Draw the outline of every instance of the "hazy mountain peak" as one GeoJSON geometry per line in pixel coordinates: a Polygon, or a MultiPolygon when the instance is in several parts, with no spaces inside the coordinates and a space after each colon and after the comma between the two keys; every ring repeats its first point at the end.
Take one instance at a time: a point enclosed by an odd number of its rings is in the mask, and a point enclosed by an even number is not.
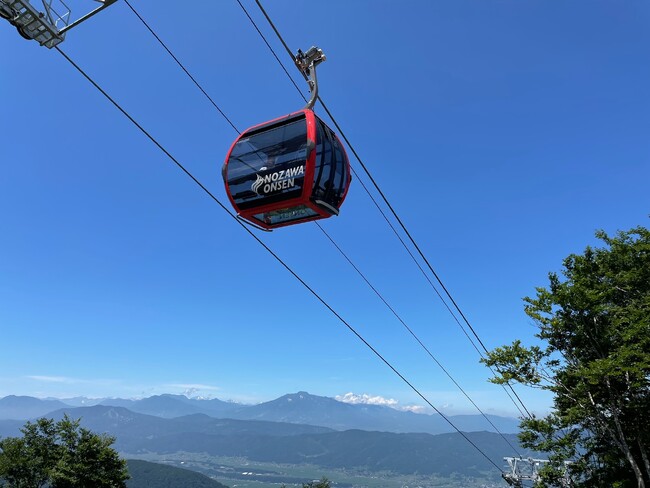
{"type": "MultiPolygon", "coordinates": [[[[302,390],[284,395],[274,400],[254,405],[245,405],[221,401],[217,399],[205,400],[190,399],[183,395],[166,394],[153,396],[139,400],[105,399],[99,405],[80,408],[77,412],[102,416],[110,425],[119,424],[125,425],[140,414],[159,418],[176,418],[201,414],[220,419],[258,420],[320,426],[338,430],[357,429],[390,432],[424,432],[434,434],[449,431],[448,425],[437,415],[420,415],[395,409],[379,403],[375,397],[348,394],[346,400],[354,400],[359,403],[343,402],[333,398],[314,395],[302,390]]],[[[38,418],[56,411],[68,411],[71,406],[56,400],[47,400],[11,395],[0,400],[0,419],[27,420],[38,418]]],[[[457,426],[464,431],[493,430],[484,417],[477,415],[451,416],[457,426]]],[[[489,416],[491,420],[503,433],[518,432],[518,419],[489,416]]],[[[203,418],[203,422],[207,423],[209,419],[203,418]]],[[[203,417],[196,416],[197,421],[203,417]]]]}
{"type": "Polygon", "coordinates": [[[283,397],[280,397],[280,399],[285,399],[286,401],[307,400],[311,400],[319,398],[325,398],[309,394],[309,393],[304,391],[300,391],[298,392],[284,395],[283,397]]]}
{"type": "Polygon", "coordinates": [[[67,407],[66,404],[58,400],[44,400],[28,396],[22,396],[10,395],[0,399],[0,419],[26,420],[38,417],[57,409],[67,407]]]}

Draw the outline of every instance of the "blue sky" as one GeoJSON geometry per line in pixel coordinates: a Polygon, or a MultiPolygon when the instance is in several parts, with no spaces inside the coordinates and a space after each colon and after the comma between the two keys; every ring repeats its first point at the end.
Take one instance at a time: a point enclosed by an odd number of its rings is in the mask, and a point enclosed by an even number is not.
{"type": "MultiPolygon", "coordinates": [[[[567,255],[595,243],[594,230],[612,231],[648,224],[650,165],[650,30],[650,7],[646,2],[574,1],[561,4],[539,1],[265,1],[266,8],[292,49],[320,46],[329,58],[319,69],[320,94],[488,348],[516,340],[531,341],[535,330],[521,303],[567,255]]],[[[187,392],[256,403],[302,389],[318,395],[368,394],[420,406],[423,402],[138,131],[57,53],[22,39],[7,22],[0,23],[2,108],[0,112],[0,200],[2,231],[0,242],[0,395],[127,397],[187,392]]],[[[191,83],[121,1],[70,33],[61,47],[225,203],[220,167],[236,133],[191,83]]],[[[169,2],[141,1],[134,4],[240,130],[301,108],[304,103],[234,0],[200,1],[180,10],[169,2]]],[[[483,410],[516,414],[502,390],[486,382],[490,372],[478,363],[478,355],[408,257],[356,180],[339,216],[322,224],[483,410]]],[[[471,412],[471,406],[353,271],[314,224],[304,224],[260,236],[440,409],[448,413],[471,412]]],[[[242,0],[284,62],[286,55],[252,0],[242,0]]],[[[542,412],[551,404],[547,396],[518,389],[530,410],[542,412]]],[[[95,6],[90,1],[72,2],[79,14],[95,6]]],[[[305,94],[307,89],[294,67],[287,66],[305,94]]]]}

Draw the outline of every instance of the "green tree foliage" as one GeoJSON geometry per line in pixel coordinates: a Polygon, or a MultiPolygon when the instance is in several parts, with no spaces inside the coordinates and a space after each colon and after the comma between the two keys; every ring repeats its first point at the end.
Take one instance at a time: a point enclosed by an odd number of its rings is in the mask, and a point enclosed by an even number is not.
{"type": "Polygon", "coordinates": [[[329,480],[325,477],[323,477],[320,481],[307,483],[307,484],[303,483],[303,488],[330,488],[331,484],[329,480]]]}
{"type": "Polygon", "coordinates": [[[39,488],[47,486],[49,488],[126,488],[125,482],[129,477],[125,461],[120,459],[117,453],[111,446],[115,439],[105,435],[99,435],[79,426],[79,420],[71,420],[66,416],[57,423],[50,419],[40,419],[34,422],[28,422],[21,430],[24,436],[0,439],[0,485],[9,488],[39,488]]]}
{"type": "Polygon", "coordinates": [[[498,383],[515,382],[551,391],[554,395],[554,406],[549,416],[522,420],[520,437],[525,447],[550,453],[551,462],[543,471],[542,486],[561,486],[563,473],[567,468],[575,487],[645,487],[650,485],[650,231],[642,226],[612,237],[601,231],[595,234],[606,245],[602,248],[587,248],[582,255],[570,255],[563,263],[562,278],[551,272],[549,288],[537,288],[536,298],[525,298],[525,311],[537,324],[539,344],[526,347],[519,341],[492,351],[484,362],[497,369],[499,376],[491,381],[498,383]]]}
{"type": "MultiPolygon", "coordinates": [[[[325,477],[324,477],[319,481],[313,481],[308,483],[304,483],[302,484],[302,488],[331,488],[331,482],[325,477]]],[[[282,485],[281,488],[286,488],[286,485],[282,485]]]]}

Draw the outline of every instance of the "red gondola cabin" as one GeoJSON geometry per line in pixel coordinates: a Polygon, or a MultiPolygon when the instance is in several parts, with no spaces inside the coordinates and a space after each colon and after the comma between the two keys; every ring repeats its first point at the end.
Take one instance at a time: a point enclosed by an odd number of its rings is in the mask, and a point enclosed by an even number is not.
{"type": "Polygon", "coordinates": [[[243,132],[230,148],[222,172],[228,197],[239,216],[262,228],[269,229],[336,216],[346,196],[351,179],[349,162],[344,147],[332,130],[308,108],[289,115],[255,126],[243,132]]]}

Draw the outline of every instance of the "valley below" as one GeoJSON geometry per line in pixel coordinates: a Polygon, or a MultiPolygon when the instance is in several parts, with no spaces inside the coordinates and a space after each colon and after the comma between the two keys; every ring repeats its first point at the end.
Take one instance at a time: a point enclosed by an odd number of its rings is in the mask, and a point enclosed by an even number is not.
{"type": "Polygon", "coordinates": [[[401,474],[383,471],[373,472],[361,469],[324,468],[316,465],[306,464],[299,465],[258,462],[239,457],[222,457],[196,453],[178,452],[164,455],[153,453],[134,455],[124,453],[125,457],[144,460],[196,471],[219,481],[233,488],[256,488],[285,486],[290,487],[301,487],[305,483],[326,477],[332,482],[332,486],[338,488],[463,488],[467,487],[486,488],[504,487],[504,482],[498,474],[487,472],[476,477],[457,474],[450,476],[444,476],[409,474],[401,474]]]}

